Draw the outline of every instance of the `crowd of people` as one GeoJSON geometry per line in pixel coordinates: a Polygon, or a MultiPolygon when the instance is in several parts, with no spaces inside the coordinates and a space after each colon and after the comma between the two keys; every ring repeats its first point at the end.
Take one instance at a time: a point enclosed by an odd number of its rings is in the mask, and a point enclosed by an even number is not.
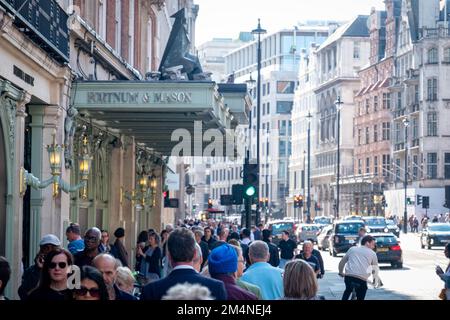
{"type": "MultiPolygon", "coordinates": [[[[54,235],[45,235],[40,242],[40,248],[33,265],[25,270],[18,293],[22,300],[183,300],[269,300],[284,299],[315,300],[324,298],[318,295],[319,281],[325,274],[324,263],[319,250],[315,250],[313,241],[305,241],[300,251],[296,242],[292,240],[288,231],[284,231],[279,244],[275,245],[272,241],[271,231],[263,228],[261,224],[251,229],[241,228],[232,223],[187,220],[175,226],[168,225],[159,233],[153,229],[141,231],[136,240],[134,266],[130,266],[128,253],[123,243],[126,231],[120,227],[114,232],[115,242],[110,244],[108,231],[90,227],[81,238],[80,227],[72,223],[67,229],[66,235],[69,242],[67,249],[63,248],[60,240],[54,235]],[[73,283],[74,270],[79,270],[79,283],[73,283]]],[[[356,291],[357,299],[364,300],[368,279],[372,274],[379,283],[377,258],[374,251],[375,239],[360,229],[359,245],[351,248],[339,264],[339,275],[343,276],[346,288],[342,299],[348,299],[351,293],[356,291]]],[[[10,271],[8,262],[0,256],[0,300],[8,282],[10,271]]],[[[435,271],[443,280],[447,282],[449,269],[435,271]]]]}

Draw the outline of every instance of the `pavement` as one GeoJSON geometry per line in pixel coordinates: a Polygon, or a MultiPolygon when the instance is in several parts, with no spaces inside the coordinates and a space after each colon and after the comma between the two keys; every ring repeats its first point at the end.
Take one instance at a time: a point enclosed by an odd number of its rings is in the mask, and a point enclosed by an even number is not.
{"type": "MultiPolygon", "coordinates": [[[[369,285],[366,297],[366,300],[438,300],[439,291],[443,288],[443,283],[435,273],[435,269],[436,265],[440,265],[444,270],[448,263],[448,259],[444,256],[443,247],[438,247],[431,250],[420,248],[419,234],[408,233],[400,235],[400,244],[403,250],[403,255],[404,265],[403,269],[395,269],[386,264],[380,264],[380,276],[383,282],[383,287],[376,289],[369,285]]],[[[338,264],[343,255],[339,255],[335,257],[330,256],[328,251],[321,251],[325,266],[325,273],[324,278],[319,279],[319,294],[324,296],[328,300],[340,300],[345,289],[344,279],[338,275],[338,264]]]]}

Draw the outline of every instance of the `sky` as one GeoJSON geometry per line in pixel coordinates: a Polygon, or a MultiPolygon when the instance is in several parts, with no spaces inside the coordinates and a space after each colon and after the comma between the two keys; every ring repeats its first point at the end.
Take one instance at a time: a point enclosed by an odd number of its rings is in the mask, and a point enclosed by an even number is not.
{"type": "Polygon", "coordinates": [[[274,1],[266,0],[194,0],[194,3],[200,6],[199,12],[196,24],[196,45],[199,45],[214,38],[231,38],[236,39],[241,31],[251,31],[257,27],[259,17],[261,20],[261,26],[270,33],[277,31],[284,28],[292,28],[298,21],[313,20],[330,20],[347,21],[360,14],[366,15],[370,14],[371,8],[374,7],[378,10],[384,9],[384,5],[383,0],[278,0],[274,1]]]}

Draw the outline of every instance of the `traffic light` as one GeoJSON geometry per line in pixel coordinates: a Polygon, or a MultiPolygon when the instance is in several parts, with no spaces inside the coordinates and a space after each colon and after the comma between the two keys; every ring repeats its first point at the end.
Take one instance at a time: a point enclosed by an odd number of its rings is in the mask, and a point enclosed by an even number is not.
{"type": "Polygon", "coordinates": [[[421,205],[422,204],[422,200],[424,198],[420,195],[416,195],[416,203],[417,205],[421,205]]]}
{"type": "Polygon", "coordinates": [[[165,191],[163,192],[164,202],[164,207],[169,207],[170,202],[169,199],[169,191],[165,191]]]}
{"type": "Polygon", "coordinates": [[[213,206],[213,203],[212,199],[208,199],[208,207],[210,210],[213,206]]]}
{"type": "Polygon", "coordinates": [[[410,197],[407,197],[407,205],[412,205],[412,202],[410,197]]]}
{"type": "Polygon", "coordinates": [[[429,208],[430,197],[428,196],[423,196],[422,201],[422,208],[426,209],[430,209],[429,208]]]}
{"type": "Polygon", "coordinates": [[[247,197],[252,198],[256,198],[257,200],[258,192],[258,165],[256,164],[244,164],[243,176],[244,190],[244,195],[247,197]]]}
{"type": "Polygon", "coordinates": [[[233,204],[237,205],[241,205],[243,204],[244,192],[244,186],[241,184],[234,184],[232,187],[232,198],[233,204]]]}

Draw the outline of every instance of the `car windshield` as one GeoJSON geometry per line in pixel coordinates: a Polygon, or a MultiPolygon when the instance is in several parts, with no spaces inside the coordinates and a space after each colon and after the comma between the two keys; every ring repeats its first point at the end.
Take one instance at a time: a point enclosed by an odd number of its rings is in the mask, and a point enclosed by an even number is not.
{"type": "Polygon", "coordinates": [[[353,234],[357,234],[360,228],[365,226],[362,224],[364,223],[345,223],[341,224],[338,224],[336,228],[336,233],[353,234]]]}
{"type": "Polygon", "coordinates": [[[386,219],[386,223],[389,225],[395,225],[395,222],[392,220],[386,219]]]}
{"type": "Polygon", "coordinates": [[[379,245],[383,244],[384,245],[390,245],[397,244],[397,239],[395,237],[391,236],[382,236],[378,237],[375,237],[376,241],[376,244],[379,245]]]}
{"type": "Polygon", "coordinates": [[[369,226],[386,226],[386,224],[385,219],[365,219],[366,224],[369,226]]]}
{"type": "Polygon", "coordinates": [[[346,216],[344,220],[350,220],[348,221],[357,220],[361,220],[361,217],[357,216],[348,216],[347,218],[346,216]]]}
{"type": "Polygon", "coordinates": [[[323,218],[316,218],[314,219],[314,223],[323,224],[331,224],[332,222],[331,218],[321,217],[323,218]]]}
{"type": "Polygon", "coordinates": [[[302,229],[302,231],[317,231],[320,229],[316,226],[303,226],[302,229]]]}
{"type": "Polygon", "coordinates": [[[429,230],[432,231],[446,232],[444,231],[450,232],[450,224],[445,224],[441,225],[435,225],[429,226],[429,230]]]}
{"type": "Polygon", "coordinates": [[[285,222],[287,223],[280,223],[272,224],[272,234],[275,235],[282,233],[282,231],[289,230],[293,229],[293,223],[285,222]]]}

